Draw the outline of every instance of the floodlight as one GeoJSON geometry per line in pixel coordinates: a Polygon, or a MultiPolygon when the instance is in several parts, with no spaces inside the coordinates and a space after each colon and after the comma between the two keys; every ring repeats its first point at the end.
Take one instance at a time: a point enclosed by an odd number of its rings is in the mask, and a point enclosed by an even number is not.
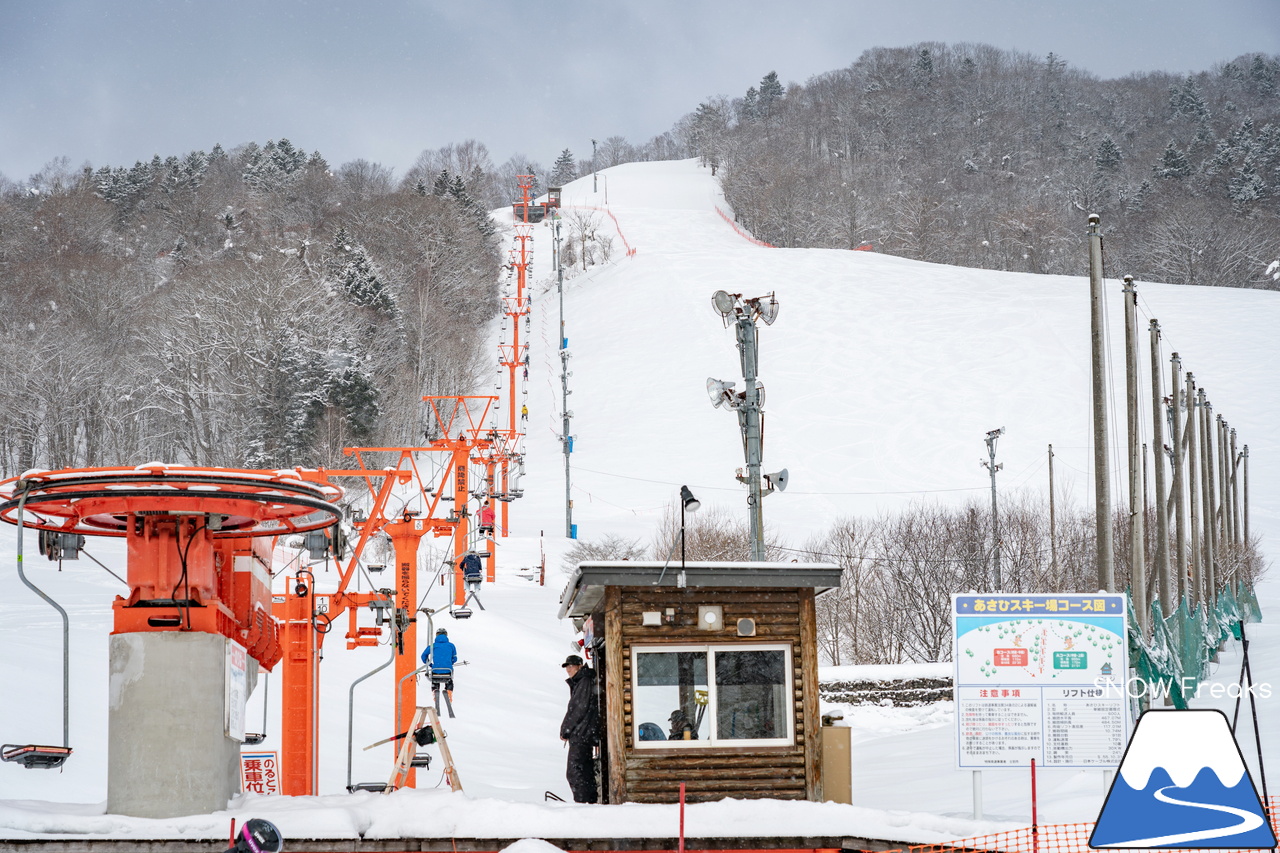
{"type": "Polygon", "coordinates": [[[736,301],[736,297],[723,290],[717,290],[712,296],[714,308],[724,317],[728,317],[733,312],[736,301]]]}
{"type": "Polygon", "coordinates": [[[700,502],[693,495],[687,485],[681,486],[681,494],[682,506],[685,511],[690,512],[697,511],[700,507],[700,502]]]}
{"type": "Polygon", "coordinates": [[[757,406],[763,408],[765,404],[765,391],[763,383],[757,379],[755,384],[756,386],[756,398],[757,406]]]}
{"type": "Polygon", "coordinates": [[[776,320],[779,308],[779,304],[776,300],[775,295],[771,292],[768,303],[760,303],[757,299],[757,309],[759,314],[759,318],[767,325],[771,325],[776,320]]]}
{"type": "Polygon", "coordinates": [[[708,396],[714,407],[718,408],[723,405],[729,408],[737,408],[737,397],[734,392],[735,383],[718,380],[708,377],[706,385],[708,396]]]}

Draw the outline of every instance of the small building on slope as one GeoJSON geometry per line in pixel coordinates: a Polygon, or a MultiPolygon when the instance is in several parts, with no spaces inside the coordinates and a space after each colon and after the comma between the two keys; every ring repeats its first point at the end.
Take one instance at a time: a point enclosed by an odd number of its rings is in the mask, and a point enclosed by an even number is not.
{"type": "Polygon", "coordinates": [[[600,694],[602,794],[605,802],[675,802],[684,781],[688,801],[759,797],[822,800],[821,751],[815,597],[839,585],[841,569],[831,564],[753,562],[664,564],[660,562],[602,561],[581,563],[561,596],[560,618],[570,618],[582,630],[600,694]]]}

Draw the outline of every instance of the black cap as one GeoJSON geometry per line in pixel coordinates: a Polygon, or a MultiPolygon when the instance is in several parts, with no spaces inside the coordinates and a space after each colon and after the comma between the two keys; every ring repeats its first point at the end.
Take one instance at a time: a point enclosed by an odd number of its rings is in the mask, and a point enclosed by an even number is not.
{"type": "Polygon", "coordinates": [[[436,634],[439,635],[443,634],[447,635],[447,631],[445,628],[441,627],[442,628],[437,629],[436,634]]]}
{"type": "Polygon", "coordinates": [[[563,667],[567,667],[571,665],[580,667],[584,665],[583,659],[577,655],[569,655],[561,666],[563,667]]]}

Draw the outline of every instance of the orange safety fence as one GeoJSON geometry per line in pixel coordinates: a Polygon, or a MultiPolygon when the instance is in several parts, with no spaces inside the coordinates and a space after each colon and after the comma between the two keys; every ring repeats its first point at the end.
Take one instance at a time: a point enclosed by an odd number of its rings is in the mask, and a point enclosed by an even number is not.
{"type": "MultiPolygon", "coordinates": [[[[998,851],[1002,853],[1090,853],[1089,840],[1095,826],[1094,822],[1085,822],[1027,827],[941,843],[922,845],[910,845],[890,853],[959,853],[965,851],[998,851]]],[[[1267,812],[1273,832],[1280,838],[1280,828],[1276,816],[1277,798],[1269,796],[1267,812]]],[[[1228,848],[1194,848],[1178,846],[1179,851],[1212,850],[1221,853],[1228,848]]]]}
{"type": "Polygon", "coordinates": [[[717,205],[715,209],[722,219],[726,222],[741,236],[756,245],[769,248],[777,248],[774,245],[756,238],[744,229],[730,217],[717,205]]]}
{"type": "Polygon", "coordinates": [[[637,253],[635,248],[631,246],[622,230],[617,218],[609,208],[602,208],[584,205],[573,205],[577,207],[606,213],[612,220],[619,236],[622,240],[626,249],[626,257],[632,257],[637,253]]]}

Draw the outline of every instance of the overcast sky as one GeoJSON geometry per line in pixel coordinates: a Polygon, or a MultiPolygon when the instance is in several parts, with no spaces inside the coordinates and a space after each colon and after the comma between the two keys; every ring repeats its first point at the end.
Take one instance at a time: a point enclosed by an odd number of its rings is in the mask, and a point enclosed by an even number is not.
{"type": "Polygon", "coordinates": [[[391,166],[401,176],[422,150],[473,137],[487,145],[496,164],[518,152],[548,166],[564,147],[589,158],[592,139],[620,135],[637,144],[663,132],[708,95],[738,96],[773,69],[786,84],[849,65],[867,48],[928,42],[981,42],[1043,56],[1052,50],[1072,65],[1105,78],[1152,70],[1191,72],[1251,51],[1280,52],[1280,0],[726,0],[552,0],[548,2],[401,0],[0,0],[0,175],[22,181],[54,157],[67,156],[74,165],[131,165],[137,160],[284,137],[308,151],[319,150],[334,167],[359,157],[391,166]]]}

